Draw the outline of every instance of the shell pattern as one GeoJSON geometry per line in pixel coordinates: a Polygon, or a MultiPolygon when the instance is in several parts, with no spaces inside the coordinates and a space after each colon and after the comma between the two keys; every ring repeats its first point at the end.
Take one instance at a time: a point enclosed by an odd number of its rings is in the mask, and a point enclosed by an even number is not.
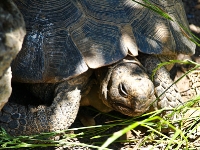
{"type": "MultiPolygon", "coordinates": [[[[115,63],[123,58],[129,53],[137,55],[139,51],[149,54],[158,54],[169,55],[179,53],[191,54],[194,53],[194,45],[184,34],[177,23],[168,20],[149,9],[131,0],[47,0],[43,1],[35,0],[15,0],[24,17],[26,24],[27,34],[23,44],[22,50],[18,55],[12,65],[13,79],[20,82],[37,83],[54,83],[74,77],[88,70],[88,68],[97,68],[115,63]]],[[[183,6],[181,0],[150,0],[156,5],[163,10],[170,14],[172,18],[180,22],[185,26],[188,27],[183,6]]],[[[137,1],[143,4],[142,0],[137,1]]]]}

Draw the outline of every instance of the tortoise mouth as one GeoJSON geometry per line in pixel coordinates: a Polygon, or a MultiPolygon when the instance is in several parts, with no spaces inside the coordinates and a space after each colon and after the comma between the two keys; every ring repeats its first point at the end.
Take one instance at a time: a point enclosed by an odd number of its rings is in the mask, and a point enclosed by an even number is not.
{"type": "Polygon", "coordinates": [[[114,110],[118,111],[125,115],[131,116],[133,117],[141,115],[146,112],[149,108],[150,107],[145,104],[139,106],[135,105],[134,104],[134,108],[133,106],[125,105],[121,103],[117,102],[113,102],[115,103],[112,103],[112,108],[113,106],[114,110]]]}

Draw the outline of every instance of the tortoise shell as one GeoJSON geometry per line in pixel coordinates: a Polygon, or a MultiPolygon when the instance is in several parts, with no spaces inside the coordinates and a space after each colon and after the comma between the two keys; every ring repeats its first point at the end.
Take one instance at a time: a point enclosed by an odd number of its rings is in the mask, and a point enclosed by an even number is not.
{"type": "MultiPolygon", "coordinates": [[[[192,54],[194,53],[195,46],[188,38],[176,22],[167,20],[155,12],[131,0],[47,0],[43,1],[35,0],[16,0],[15,2],[18,6],[25,19],[27,34],[24,41],[22,49],[12,64],[13,79],[20,82],[39,83],[45,82],[52,83],[62,81],[78,75],[88,70],[88,68],[97,68],[115,63],[125,57],[129,53],[137,55],[139,51],[149,54],[176,55],[177,53],[192,54]]],[[[188,27],[183,5],[181,0],[151,0],[151,2],[170,14],[172,18],[180,22],[183,26],[188,27]]],[[[142,0],[137,0],[142,3],[142,0]]]]}

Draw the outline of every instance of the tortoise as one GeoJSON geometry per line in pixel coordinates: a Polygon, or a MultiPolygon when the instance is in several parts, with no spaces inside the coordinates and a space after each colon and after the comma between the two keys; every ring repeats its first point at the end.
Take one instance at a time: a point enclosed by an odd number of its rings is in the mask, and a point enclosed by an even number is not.
{"type": "Polygon", "coordinates": [[[0,4],[0,111],[2,108],[8,100],[9,97],[11,93],[11,79],[12,75],[11,74],[11,70],[10,66],[11,62],[15,57],[21,48],[24,36],[25,36],[25,24],[22,15],[15,4],[11,1],[1,1],[0,4]]]}
{"type": "MultiPolygon", "coordinates": [[[[2,110],[0,116],[0,125],[5,128],[8,132],[15,135],[30,134],[66,129],[72,124],[77,114],[80,104],[81,96],[88,93],[92,84],[92,75],[94,70],[101,85],[99,91],[102,100],[107,107],[121,112],[130,116],[137,116],[147,111],[151,103],[173,82],[170,77],[168,71],[163,67],[157,72],[153,81],[148,77],[160,61],[176,58],[178,53],[190,54],[194,53],[195,46],[176,23],[166,19],[149,9],[137,3],[130,0],[104,0],[100,1],[96,0],[56,0],[37,1],[25,0],[16,0],[15,2],[23,15],[25,20],[27,33],[20,52],[12,63],[13,81],[23,83],[37,96],[44,100],[48,105],[40,105],[36,107],[31,105],[27,107],[19,104],[9,102],[2,110]],[[50,103],[49,104],[49,99],[53,99],[50,103]],[[138,60],[134,58],[138,55],[138,60]]],[[[151,2],[170,14],[175,19],[183,24],[183,26],[188,26],[181,0],[176,1],[170,0],[165,1],[159,0],[151,0],[151,2]]],[[[180,104],[181,97],[174,84],[170,89],[168,93],[164,94],[156,104],[158,108],[171,107],[175,107],[180,104]]]]}

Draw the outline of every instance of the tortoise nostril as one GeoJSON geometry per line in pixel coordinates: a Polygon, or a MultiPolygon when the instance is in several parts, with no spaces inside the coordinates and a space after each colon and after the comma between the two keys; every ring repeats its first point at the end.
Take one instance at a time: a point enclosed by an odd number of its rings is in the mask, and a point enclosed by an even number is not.
{"type": "Polygon", "coordinates": [[[118,88],[119,90],[120,95],[126,98],[128,97],[128,94],[126,86],[124,84],[120,83],[118,88]]]}

